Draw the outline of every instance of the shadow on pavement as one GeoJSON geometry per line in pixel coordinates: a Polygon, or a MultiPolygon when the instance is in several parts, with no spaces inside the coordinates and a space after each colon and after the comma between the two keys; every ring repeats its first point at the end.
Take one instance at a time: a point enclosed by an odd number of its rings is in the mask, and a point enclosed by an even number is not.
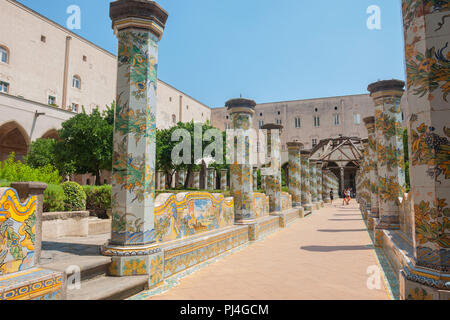
{"type": "Polygon", "coordinates": [[[314,252],[326,252],[345,251],[354,251],[369,250],[373,250],[373,246],[364,246],[360,245],[362,246],[308,246],[300,247],[301,250],[304,250],[314,252]]]}

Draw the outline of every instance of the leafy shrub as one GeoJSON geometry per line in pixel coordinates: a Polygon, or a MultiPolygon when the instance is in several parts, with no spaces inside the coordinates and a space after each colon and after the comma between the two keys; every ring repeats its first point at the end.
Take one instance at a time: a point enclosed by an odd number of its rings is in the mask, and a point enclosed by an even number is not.
{"type": "Polygon", "coordinates": [[[53,166],[49,165],[42,167],[37,168],[33,168],[25,164],[20,161],[15,161],[15,154],[11,153],[7,160],[0,162],[0,180],[3,180],[17,182],[25,182],[32,181],[43,182],[49,184],[59,184],[61,180],[59,173],[53,166]]]}
{"type": "Polygon", "coordinates": [[[97,214],[105,215],[106,210],[111,209],[111,203],[112,185],[105,185],[103,186],[83,186],[83,189],[86,194],[86,207],[88,211],[93,211],[97,214]]]}
{"type": "Polygon", "coordinates": [[[65,210],[70,211],[79,211],[86,210],[86,194],[83,189],[78,183],[74,182],[66,182],[62,184],[62,188],[64,193],[64,200],[65,210]]]}
{"type": "Polygon", "coordinates": [[[64,192],[63,188],[59,185],[54,185],[50,184],[44,192],[43,209],[44,212],[60,212],[65,210],[64,197],[64,192]]]}

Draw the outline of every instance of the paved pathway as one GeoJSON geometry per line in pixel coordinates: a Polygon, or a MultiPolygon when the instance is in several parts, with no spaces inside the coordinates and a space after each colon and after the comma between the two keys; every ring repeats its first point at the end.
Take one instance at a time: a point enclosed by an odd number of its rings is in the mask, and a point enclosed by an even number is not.
{"type": "Polygon", "coordinates": [[[390,299],[382,281],[380,289],[369,290],[367,286],[367,267],[377,266],[377,261],[370,237],[355,202],[349,206],[343,207],[340,202],[335,201],[334,205],[329,205],[305,219],[300,219],[288,227],[270,236],[263,241],[255,243],[212,264],[182,279],[179,285],[160,295],[149,298],[153,300],[160,299],[189,300],[226,300],[230,299],[243,300],[292,300],[309,299],[316,300],[339,299],[390,299]]]}

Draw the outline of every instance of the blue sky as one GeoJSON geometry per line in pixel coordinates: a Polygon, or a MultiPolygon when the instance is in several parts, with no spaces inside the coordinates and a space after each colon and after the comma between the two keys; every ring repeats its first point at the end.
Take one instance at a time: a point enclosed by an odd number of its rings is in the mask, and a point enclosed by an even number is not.
{"type": "MultiPolygon", "coordinates": [[[[222,107],[226,100],[242,95],[255,100],[259,103],[366,93],[368,84],[378,80],[397,78],[405,80],[400,0],[176,0],[157,0],[170,13],[165,32],[160,44],[159,78],[212,107],[222,107]],[[381,30],[369,30],[365,24],[369,16],[366,11],[371,4],[381,7],[381,30]]],[[[109,16],[109,0],[19,0],[24,4],[64,26],[68,17],[66,10],[69,5],[75,4],[81,8],[81,29],[73,31],[115,54],[118,42],[112,32],[109,16]]]]}

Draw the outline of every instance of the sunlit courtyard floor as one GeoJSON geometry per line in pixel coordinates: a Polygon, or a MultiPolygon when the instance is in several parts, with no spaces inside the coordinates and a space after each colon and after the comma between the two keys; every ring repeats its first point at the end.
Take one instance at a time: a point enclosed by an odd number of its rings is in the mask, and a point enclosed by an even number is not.
{"type": "Polygon", "coordinates": [[[342,299],[357,300],[363,299],[374,300],[383,300],[390,299],[391,295],[388,290],[370,237],[355,200],[348,206],[342,206],[342,201],[335,201],[333,205],[327,205],[306,218],[298,220],[287,228],[281,230],[262,241],[254,243],[207,266],[181,279],[178,285],[161,294],[152,297],[147,291],[133,298],[142,299],[207,300],[225,300],[229,299],[244,300],[291,300],[304,299],[313,300],[342,299]],[[377,276],[380,276],[377,286],[377,276]]]}

